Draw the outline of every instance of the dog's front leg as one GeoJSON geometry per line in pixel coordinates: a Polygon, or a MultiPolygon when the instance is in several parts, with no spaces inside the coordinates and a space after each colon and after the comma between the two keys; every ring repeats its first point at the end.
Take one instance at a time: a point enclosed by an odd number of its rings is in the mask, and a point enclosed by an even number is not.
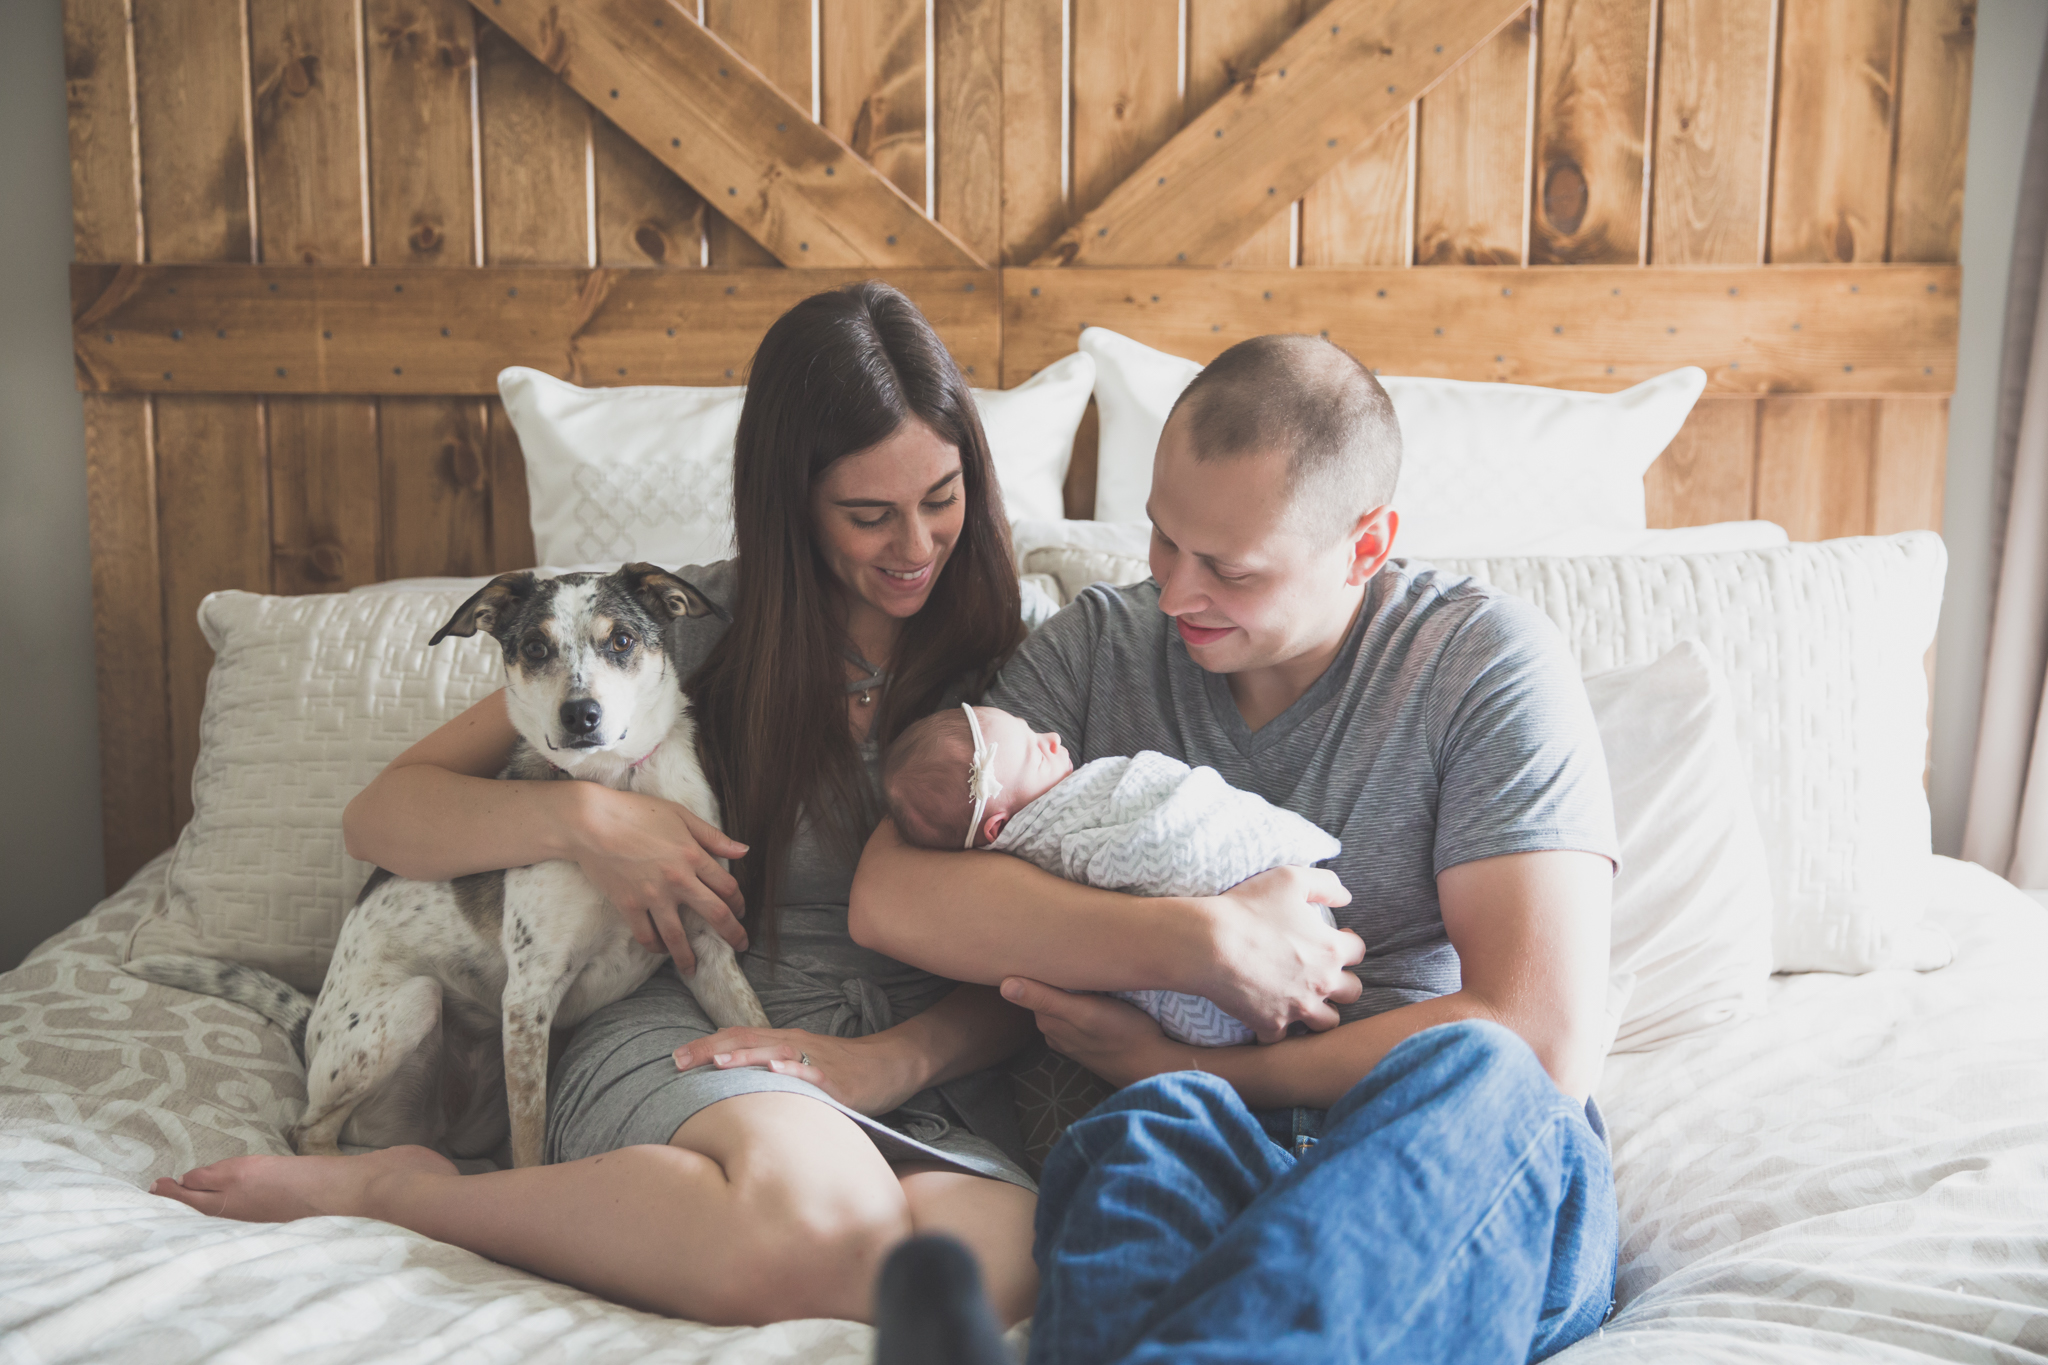
{"type": "Polygon", "coordinates": [[[530,951],[524,960],[512,960],[502,1001],[502,1032],[511,1147],[515,1168],[542,1165],[547,1109],[547,1073],[549,1037],[559,1004],[576,977],[573,966],[530,951]]]}
{"type": "Polygon", "coordinates": [[[685,933],[697,961],[688,983],[699,1005],[717,1028],[769,1027],[769,1021],[731,946],[700,918],[686,909],[683,913],[685,933]]]}

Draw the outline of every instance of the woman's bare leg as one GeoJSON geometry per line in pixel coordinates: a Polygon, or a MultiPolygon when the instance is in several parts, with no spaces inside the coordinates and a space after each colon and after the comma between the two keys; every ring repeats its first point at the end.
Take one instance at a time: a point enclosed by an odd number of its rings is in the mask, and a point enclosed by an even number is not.
{"type": "MultiPolygon", "coordinates": [[[[378,1218],[630,1306],[716,1324],[756,1324],[808,1316],[870,1320],[874,1278],[887,1251],[913,1230],[909,1194],[860,1128],[837,1111],[803,1095],[769,1092],[732,1097],[704,1108],[679,1128],[668,1146],[638,1146],[559,1165],[464,1176],[424,1148],[396,1149],[361,1157],[241,1157],[158,1183],[156,1191],[205,1212],[261,1222],[336,1212],[378,1218]]],[[[1021,1244],[1029,1252],[1028,1214],[1021,1244]]]]}
{"type": "Polygon", "coordinates": [[[960,1173],[933,1163],[914,1163],[896,1167],[916,1234],[945,1233],[964,1243],[978,1259],[990,1301],[1005,1328],[1032,1314],[1040,1282],[1032,1254],[1036,1196],[1023,1188],[994,1179],[960,1173]]]}

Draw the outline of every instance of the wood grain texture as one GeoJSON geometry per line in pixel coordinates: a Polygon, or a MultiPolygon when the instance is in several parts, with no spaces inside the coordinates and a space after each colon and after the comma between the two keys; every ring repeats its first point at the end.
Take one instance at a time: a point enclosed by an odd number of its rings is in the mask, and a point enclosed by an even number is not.
{"type": "Polygon", "coordinates": [[[820,113],[823,124],[921,208],[926,205],[926,42],[924,0],[837,0],[820,10],[820,113]]]}
{"type": "Polygon", "coordinates": [[[1018,266],[1038,257],[1068,224],[1068,203],[1063,176],[1065,99],[1062,0],[1002,0],[1002,263],[1018,266]]]}
{"type": "Polygon", "coordinates": [[[1896,160],[1892,188],[1892,223],[1888,259],[1895,261],[1945,262],[1959,259],[1977,0],[1909,0],[1906,11],[1899,96],[1896,160]]]}
{"type": "Polygon", "coordinates": [[[1687,363],[1705,367],[1710,391],[1724,393],[1944,394],[1953,388],[1959,269],[1945,266],[1656,268],[1583,267],[1213,271],[1012,269],[1004,272],[1003,360],[1005,383],[1016,383],[1071,350],[1080,327],[1103,325],[1154,347],[1205,363],[1237,340],[1279,330],[1322,331],[1373,367],[1398,373],[1612,391],[1687,363]]]}
{"type": "Polygon", "coordinates": [[[244,118],[245,73],[239,8],[225,5],[144,5],[135,14],[138,134],[141,151],[143,213],[148,259],[156,261],[253,260],[253,227],[250,216],[248,136],[244,118]]]}
{"type": "MultiPolygon", "coordinates": [[[[1189,114],[1209,107],[1239,80],[1248,76],[1306,19],[1304,0],[1191,0],[1187,7],[1187,41],[1188,62],[1186,108],[1189,114]]],[[[1227,266],[1286,267],[1293,264],[1292,198],[1275,212],[1268,209],[1261,223],[1219,263],[1227,266]]]]}
{"type": "Polygon", "coordinates": [[[591,126],[596,203],[597,251],[599,264],[698,268],[704,263],[706,210],[700,196],[604,118],[596,118],[591,126]]]}
{"type": "Polygon", "coordinates": [[[364,0],[372,260],[380,264],[458,266],[476,263],[470,86],[475,34],[470,9],[460,0],[364,0]]]}
{"type": "Polygon", "coordinates": [[[1649,527],[1664,528],[1751,519],[1754,496],[1758,400],[1743,398],[1705,397],[1696,405],[1674,439],[1644,475],[1645,496],[1649,527]]]}
{"type": "Polygon", "coordinates": [[[157,400],[155,414],[157,486],[172,742],[172,797],[175,823],[181,827],[191,816],[190,776],[197,754],[200,716],[213,655],[197,625],[197,608],[206,594],[230,588],[265,593],[272,590],[268,487],[259,403],[236,397],[167,396],[157,400]]]}
{"type": "MultiPolygon", "coordinates": [[[[1074,0],[1072,8],[1072,192],[1075,210],[1095,210],[1134,171],[1165,144],[1182,124],[1183,106],[1179,88],[1179,10],[1177,0],[1074,0]]],[[[1167,249],[1165,234],[1156,234],[1151,240],[1132,244],[1146,264],[1157,263],[1160,252],[1167,249]]],[[[1134,237],[1139,229],[1133,224],[1119,224],[1119,237],[1134,237]]],[[[1055,253],[1076,240],[1072,229],[1052,249],[1055,253]]],[[[1098,227],[1096,213],[1089,213],[1083,222],[1098,227]]],[[[1102,263],[1093,256],[1082,263],[1102,263]]]]}
{"type": "Polygon", "coordinates": [[[1883,535],[1911,529],[1942,530],[1949,401],[1945,396],[1880,399],[1877,404],[1877,436],[1872,458],[1871,485],[1871,534],[1883,535]]]}
{"type": "MultiPolygon", "coordinates": [[[[1511,0],[1334,0],[1226,95],[1194,118],[1039,258],[1038,264],[1133,265],[1162,260],[1193,265],[1218,263],[1242,241],[1244,224],[1264,222],[1274,207],[1298,198],[1319,178],[1500,30],[1514,21],[1520,7],[1511,0]]],[[[1107,159],[1091,179],[1081,175],[1081,110],[1090,86],[1081,75],[1077,48],[1076,161],[1078,182],[1086,192],[1122,163],[1107,159]]],[[[1151,14],[1149,7],[1133,7],[1119,14],[1151,14]]],[[[1518,50],[1527,57],[1526,22],[1518,50]]],[[[1519,206],[1519,186],[1509,196],[1519,206]]],[[[1481,70],[1493,70],[1481,54],[1481,70]]]]}
{"type": "Polygon", "coordinates": [[[1410,191],[1413,106],[1407,113],[1392,120],[1306,191],[1302,199],[1300,264],[1305,267],[1356,266],[1400,266],[1410,263],[1410,191]]]}
{"type": "Polygon", "coordinates": [[[157,497],[149,398],[89,395],[84,398],[85,453],[90,534],[105,876],[109,893],[174,840],[178,827],[173,814],[173,770],[157,497]]]}
{"type": "Polygon", "coordinates": [[[490,480],[484,407],[481,400],[453,401],[387,398],[380,404],[381,513],[382,577],[467,576],[488,573],[492,562],[490,480]]]}
{"type": "Polygon", "coordinates": [[[1889,215],[1894,95],[1897,85],[1897,43],[1901,0],[1784,0],[1769,234],[1770,262],[1862,262],[1884,260],[1889,215]]]}
{"type": "Polygon", "coordinates": [[[1869,399],[1770,398],[1763,400],[1758,433],[1755,516],[1781,524],[1796,542],[1868,534],[1871,527],[1871,471],[1878,403],[1869,399]]]}
{"type": "Polygon", "coordinates": [[[1531,264],[1631,264],[1639,261],[1653,0],[1548,0],[1541,8],[1535,124],[1536,153],[1530,248],[1531,264]]]}
{"type": "Polygon", "coordinates": [[[988,262],[997,262],[1002,255],[1002,197],[1003,177],[1002,0],[934,0],[934,28],[936,107],[935,216],[988,262]]]}
{"type": "Polygon", "coordinates": [[[477,111],[481,145],[484,263],[494,265],[539,264],[587,264],[590,259],[587,165],[590,106],[497,26],[480,21],[477,26],[477,111]]]}
{"type": "Polygon", "coordinates": [[[1526,13],[1504,27],[1417,103],[1415,262],[1419,265],[1514,265],[1522,262],[1527,157],[1529,56],[1532,33],[1526,13]]]}
{"type": "Polygon", "coordinates": [[[594,0],[571,9],[536,0],[472,0],[524,48],[786,264],[820,267],[982,266],[978,257],[839,139],[833,136],[721,40],[667,0],[594,0]]]}
{"type": "MultiPolygon", "coordinates": [[[[809,0],[705,0],[704,15],[706,26],[761,72],[764,77],[807,112],[812,106],[812,57],[811,8],[809,0]]],[[[780,265],[774,255],[709,205],[707,223],[709,264],[716,268],[760,268],[780,265]]]]}
{"type": "Polygon", "coordinates": [[[380,497],[377,408],[371,399],[304,397],[271,399],[267,408],[272,576],[275,591],[290,594],[340,591],[380,580],[380,497]]]}
{"type": "Polygon", "coordinates": [[[80,260],[142,260],[134,160],[133,94],[128,65],[129,25],[124,0],[68,0],[64,7],[64,52],[75,255],[80,260]]]}
{"type": "Polygon", "coordinates": [[[351,8],[317,0],[249,0],[255,187],[262,259],[273,263],[350,264],[367,262],[361,167],[362,145],[358,118],[356,33],[351,8]]]}
{"type": "Polygon", "coordinates": [[[1654,264],[1750,264],[1759,261],[1770,126],[1772,0],[1662,0],[1649,255],[1654,264]]]}
{"type": "MultiPolygon", "coordinates": [[[[104,391],[296,393],[484,396],[496,392],[495,376],[505,365],[527,364],[579,383],[721,383],[752,354],[766,328],[795,302],[850,280],[884,277],[914,299],[962,365],[994,376],[1001,361],[1001,281],[993,271],[737,271],[487,267],[459,271],[344,268],[73,266],[75,354],[86,384],[104,391]]],[[[1953,268],[1901,267],[1947,278],[1953,268]]]]}
{"type": "Polygon", "coordinates": [[[488,476],[491,493],[491,573],[534,567],[537,559],[531,526],[529,490],[522,451],[514,428],[498,397],[485,399],[488,476]]]}

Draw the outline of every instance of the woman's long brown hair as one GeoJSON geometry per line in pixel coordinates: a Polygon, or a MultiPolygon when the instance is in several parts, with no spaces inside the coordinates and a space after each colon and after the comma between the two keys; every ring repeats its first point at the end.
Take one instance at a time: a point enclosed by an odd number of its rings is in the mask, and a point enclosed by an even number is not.
{"type": "Polygon", "coordinates": [[[752,361],[736,439],[734,502],[738,572],[732,625],[687,684],[727,833],[751,847],[735,871],[748,907],[751,936],[772,953],[776,947],[776,885],[801,815],[853,857],[877,815],[846,720],[846,636],[834,575],[815,544],[811,512],[812,486],[835,461],[873,446],[915,418],[959,450],[963,473],[964,525],[923,608],[904,623],[870,734],[884,747],[909,723],[935,710],[947,688],[966,676],[977,694],[1025,635],[1006,519],[987,441],[968,387],[935,331],[907,297],[877,280],[814,295],[793,307],[770,327],[752,361]]]}

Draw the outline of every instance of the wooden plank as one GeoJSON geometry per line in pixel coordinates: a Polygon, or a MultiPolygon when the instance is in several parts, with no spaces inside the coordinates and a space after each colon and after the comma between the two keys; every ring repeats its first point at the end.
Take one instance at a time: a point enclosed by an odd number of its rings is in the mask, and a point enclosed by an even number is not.
{"type": "Polygon", "coordinates": [[[1535,131],[1535,190],[1530,247],[1531,264],[1633,264],[1640,260],[1645,131],[1649,108],[1651,0],[1549,0],[1541,8],[1535,131]]]}
{"type": "Polygon", "coordinates": [[[1911,0],[1906,9],[1898,110],[1896,164],[1892,187],[1890,261],[1949,262],[1959,258],[1977,0],[1911,0]]]}
{"type": "Polygon", "coordinates": [[[598,117],[591,126],[596,205],[597,249],[599,264],[695,268],[703,265],[706,210],[701,197],[608,121],[598,117]]]}
{"type": "Polygon", "coordinates": [[[1902,397],[1877,400],[1877,441],[1873,452],[1871,480],[1871,533],[1882,535],[1913,529],[1942,530],[1949,399],[1942,397],[1902,397]]]}
{"type": "MultiPolygon", "coordinates": [[[[1183,106],[1180,90],[1178,0],[1114,0],[1110,3],[1085,3],[1072,6],[1071,181],[1074,208],[1087,211],[1088,244],[1079,241],[1078,227],[1068,230],[1039,262],[1048,265],[1055,256],[1070,264],[1154,264],[1174,258],[1171,243],[1184,245],[1182,232],[1157,231],[1154,219],[1129,220],[1118,215],[1121,205],[1104,202],[1144,162],[1148,179],[1172,177],[1173,171],[1148,164],[1182,125],[1183,106]]],[[[1242,234],[1232,230],[1230,247],[1242,234]]]]}
{"type": "Polygon", "coordinates": [[[1675,438],[1644,475],[1648,525],[1661,528],[1710,524],[1751,518],[1754,495],[1758,400],[1745,398],[1705,397],[1694,408],[1675,438]]]}
{"type": "Polygon", "coordinates": [[[130,26],[124,0],[68,0],[64,7],[64,50],[75,253],[79,260],[140,260],[142,252],[132,115],[134,107],[128,60],[130,26]]]}
{"type": "Polygon", "coordinates": [[[1016,383],[1070,351],[1082,326],[1102,325],[1158,348],[1205,363],[1230,344],[1274,330],[1319,331],[1387,372],[1611,391],[1688,363],[1706,368],[1710,391],[1729,393],[1941,394],[1953,389],[1959,271],[1954,266],[1863,267],[1563,267],[1235,271],[1015,269],[1004,271],[1004,383],[1016,383]]]}
{"type": "MultiPolygon", "coordinates": [[[[813,108],[811,0],[705,0],[703,15],[706,25],[795,103],[807,110],[813,108]]],[[[710,206],[707,221],[708,263],[716,268],[761,268],[781,265],[774,255],[710,206]]]]}
{"type": "Polygon", "coordinates": [[[110,892],[175,839],[169,698],[150,400],[144,397],[87,395],[84,399],[86,468],[90,535],[105,877],[110,892]]]}
{"type": "Polygon", "coordinates": [[[1655,264],[1747,264],[1759,261],[1770,126],[1771,52],[1774,0],[1662,0],[1649,257],[1655,264]]]}
{"type": "Polygon", "coordinates": [[[733,49],[668,0],[595,0],[571,9],[536,0],[471,0],[528,51],[786,264],[822,267],[980,267],[980,259],[846,145],[821,127],[733,49]]]}
{"type": "Polygon", "coordinates": [[[205,595],[223,589],[270,592],[272,546],[260,405],[244,398],[182,396],[157,399],[155,421],[159,518],[172,740],[172,796],[175,822],[181,827],[191,816],[189,779],[197,754],[199,723],[213,653],[197,627],[196,612],[205,595]]]}
{"type": "MultiPolygon", "coordinates": [[[[1187,111],[1206,109],[1242,77],[1247,76],[1308,18],[1303,0],[1192,0],[1187,7],[1187,111]]],[[[1264,205],[1263,219],[1220,263],[1231,266],[1287,267],[1293,264],[1292,199],[1275,211],[1264,205]]]]}
{"type": "Polygon", "coordinates": [[[581,98],[498,27],[486,22],[477,26],[477,73],[485,263],[493,265],[540,264],[588,264],[592,250],[588,229],[590,188],[585,178],[591,111],[581,98]]]}
{"type": "Polygon", "coordinates": [[[239,8],[223,5],[149,5],[136,7],[134,21],[138,132],[147,258],[154,261],[251,260],[253,255],[248,146],[243,97],[247,89],[239,8]]]}
{"type": "Polygon", "coordinates": [[[1307,267],[1350,266],[1402,266],[1410,262],[1412,127],[1414,112],[1412,108],[1386,124],[1340,164],[1310,187],[1302,199],[1300,265],[1307,267]]]}
{"type": "Polygon", "coordinates": [[[266,415],[271,478],[270,511],[273,590],[287,594],[341,591],[378,580],[380,486],[376,403],[367,400],[320,397],[271,399],[266,415]]]}
{"type": "MultiPolygon", "coordinates": [[[[1131,265],[1162,259],[1208,265],[1224,259],[1241,241],[1243,223],[1264,221],[1270,206],[1293,200],[1522,11],[1513,0],[1336,0],[1282,44],[1250,77],[1196,117],[1039,259],[1040,264],[1131,265]]],[[[1076,43],[1076,176],[1084,204],[1091,184],[1082,173],[1082,100],[1089,87],[1078,64],[1090,48],[1076,43]]]]}
{"type": "Polygon", "coordinates": [[[1871,532],[1871,468],[1876,432],[1876,401],[1867,399],[1770,398],[1762,400],[1758,437],[1755,516],[1783,525],[1794,541],[1814,541],[1871,532]]]}
{"type": "Polygon", "coordinates": [[[363,0],[367,51],[366,83],[372,260],[385,265],[468,265],[476,263],[475,182],[472,160],[471,75],[475,38],[472,14],[463,0],[363,0]]]}
{"type": "Polygon", "coordinates": [[[529,491],[522,452],[516,432],[499,398],[485,399],[488,476],[491,495],[491,572],[502,572],[535,566],[537,559],[531,525],[529,491]]]}
{"type": "Polygon", "coordinates": [[[1785,0],[1780,54],[1769,247],[1770,262],[1862,262],[1883,260],[1886,248],[1900,0],[1785,0]]]}
{"type": "Polygon", "coordinates": [[[356,33],[351,9],[318,0],[249,0],[255,191],[264,261],[329,265],[367,263],[361,174],[362,143],[358,121],[356,33]]]}
{"type": "MultiPolygon", "coordinates": [[[[752,354],[766,328],[790,306],[822,289],[877,275],[870,270],[736,271],[489,267],[458,271],[369,267],[160,267],[75,265],[73,269],[75,349],[83,388],[105,391],[461,395],[495,394],[495,376],[505,365],[530,365],[581,383],[726,383],[736,362],[752,354]]],[[[904,271],[881,275],[912,296],[963,366],[993,376],[1000,366],[1001,283],[995,271],[904,271]]],[[[1898,267],[1934,278],[1953,278],[1953,267],[1898,267]]]]}
{"type": "Polygon", "coordinates": [[[1532,32],[1526,11],[1498,32],[1417,103],[1415,260],[1418,265],[1511,265],[1522,263],[1527,181],[1529,63],[1532,32]]]}
{"type": "Polygon", "coordinates": [[[1005,265],[1021,265],[1038,257],[1067,225],[1070,206],[1063,152],[1068,112],[1063,74],[1066,57],[1063,0],[1002,0],[1002,260],[1005,265]]]}
{"type": "Polygon", "coordinates": [[[449,402],[388,397],[380,403],[383,562],[380,578],[487,574],[492,564],[491,511],[484,408],[481,401],[449,402]]]}
{"type": "Polygon", "coordinates": [[[996,262],[1002,255],[1003,119],[1001,0],[933,0],[937,145],[934,178],[936,217],[986,261],[996,262]]]}
{"type": "Polygon", "coordinates": [[[822,123],[917,205],[928,209],[926,190],[925,0],[836,0],[819,15],[820,114],[822,123]]]}

